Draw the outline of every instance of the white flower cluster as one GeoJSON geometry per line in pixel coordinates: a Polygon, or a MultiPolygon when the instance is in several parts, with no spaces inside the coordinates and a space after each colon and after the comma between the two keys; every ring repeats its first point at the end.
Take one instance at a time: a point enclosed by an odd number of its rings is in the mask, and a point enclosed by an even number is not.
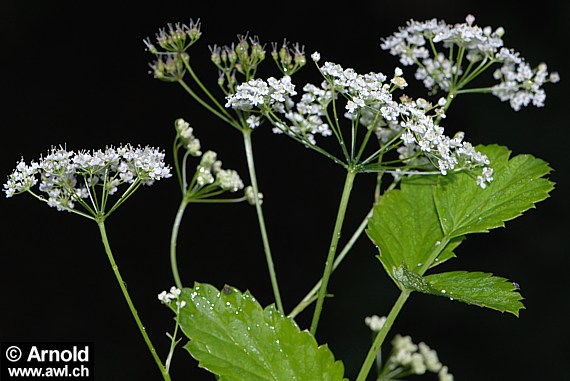
{"type": "MultiPolygon", "coordinates": [[[[409,166],[421,167],[434,166],[444,175],[458,167],[462,169],[478,167],[485,167],[484,172],[477,181],[483,189],[492,179],[492,170],[486,167],[489,163],[488,158],[475,150],[471,144],[463,141],[463,132],[452,138],[444,135],[444,129],[434,122],[435,117],[444,118],[445,99],[441,99],[436,106],[421,98],[415,101],[405,96],[401,97],[399,102],[393,99],[392,92],[395,88],[403,88],[408,84],[402,76],[403,71],[397,67],[392,78],[388,83],[385,74],[372,72],[363,75],[350,68],[344,69],[340,64],[326,62],[319,68],[325,79],[320,87],[310,84],[305,84],[300,101],[296,103],[292,98],[296,93],[290,77],[286,76],[279,80],[271,78],[267,81],[256,79],[238,86],[236,93],[228,96],[226,106],[249,111],[256,107],[260,108],[263,113],[265,105],[273,112],[281,113],[291,124],[286,126],[282,121],[276,123],[275,133],[286,133],[315,145],[315,134],[326,136],[333,135],[330,126],[322,121],[322,117],[326,115],[328,106],[339,93],[346,98],[345,116],[377,131],[381,143],[387,143],[391,138],[399,136],[404,143],[398,150],[401,160],[409,166]]],[[[312,56],[315,63],[321,57],[315,52],[312,56]]]]}
{"type": "Polygon", "coordinates": [[[537,68],[533,69],[525,62],[520,62],[517,64],[508,62],[504,64],[501,68],[496,70],[493,75],[495,79],[499,80],[502,82],[492,87],[492,93],[502,101],[509,101],[512,108],[516,111],[531,104],[537,107],[543,107],[546,96],[545,92],[542,88],[543,84],[548,82],[555,83],[560,80],[558,73],[548,73],[546,64],[542,63],[537,68]]]}
{"type": "Polygon", "coordinates": [[[187,149],[189,154],[193,156],[199,156],[203,153],[199,150],[201,149],[200,140],[196,138],[193,134],[193,129],[184,119],[180,118],[175,121],[175,127],[179,138],[183,146],[187,149]]]}
{"type": "Polygon", "coordinates": [[[36,175],[38,171],[38,163],[33,162],[28,166],[23,159],[17,164],[17,165],[12,174],[8,176],[8,180],[3,186],[7,198],[9,198],[16,194],[24,192],[32,188],[37,182],[36,175]]]}
{"type": "MultiPolygon", "coordinates": [[[[463,168],[484,167],[483,174],[477,183],[484,188],[488,182],[492,181],[492,169],[485,167],[490,164],[487,157],[475,150],[471,144],[463,141],[464,134],[460,132],[453,138],[444,135],[444,128],[435,123],[434,117],[446,117],[441,107],[445,105],[445,99],[441,98],[436,107],[424,99],[420,98],[415,101],[403,95],[398,102],[394,100],[390,91],[390,84],[384,82],[387,77],[380,73],[371,73],[364,75],[357,74],[353,69],[343,69],[340,65],[328,62],[320,69],[330,84],[339,92],[347,97],[347,118],[353,118],[362,115],[360,123],[370,128],[375,128],[379,137],[383,143],[388,142],[389,138],[400,135],[403,144],[398,150],[401,160],[418,166],[431,163],[444,175],[458,167],[463,168]],[[423,159],[418,160],[419,154],[423,159]],[[383,123],[389,127],[384,127],[383,123]],[[433,109],[434,113],[430,114],[433,109]]],[[[394,78],[401,78],[402,71],[396,68],[394,78]]],[[[391,83],[402,83],[393,79],[391,83]]]]}
{"type": "Polygon", "coordinates": [[[384,316],[380,317],[377,315],[373,315],[365,318],[365,324],[369,327],[371,331],[375,332],[379,332],[381,330],[385,323],[387,318],[384,316]]]}
{"type": "Polygon", "coordinates": [[[178,301],[179,297],[182,291],[174,286],[172,286],[169,292],[165,291],[163,291],[159,294],[158,295],[158,299],[161,303],[169,305],[172,301],[177,300],[176,304],[179,308],[183,308],[186,304],[186,302],[184,301],[178,301]]]}
{"type": "Polygon", "coordinates": [[[245,111],[248,111],[260,105],[265,105],[269,107],[286,102],[292,96],[296,95],[295,86],[291,82],[291,76],[285,76],[280,79],[270,78],[266,81],[261,79],[254,79],[239,85],[234,94],[231,94],[226,97],[227,102],[225,106],[245,111]]]}
{"type": "Polygon", "coordinates": [[[222,169],[222,162],[217,159],[217,154],[213,151],[208,151],[203,154],[200,163],[197,168],[197,173],[196,181],[199,187],[203,187],[212,184],[230,192],[235,192],[241,189],[243,189],[244,185],[238,173],[234,170],[226,170],[222,169]]]}
{"type": "Polygon", "coordinates": [[[304,93],[302,95],[300,101],[295,104],[292,101],[285,104],[283,108],[278,109],[290,123],[290,125],[280,125],[274,128],[273,132],[279,134],[284,132],[290,135],[301,137],[314,145],[316,144],[315,135],[317,134],[326,137],[333,134],[328,124],[321,119],[326,113],[326,108],[332,99],[332,95],[331,90],[320,88],[312,84],[306,84],[303,88],[304,93]]]}
{"type": "MultiPolygon", "coordinates": [[[[489,26],[482,28],[474,24],[475,18],[471,15],[467,15],[465,23],[450,25],[443,21],[434,19],[421,22],[410,20],[405,27],[400,27],[398,32],[382,40],[381,48],[400,58],[402,65],[417,65],[416,79],[423,81],[425,87],[435,92],[439,89],[449,93],[452,86],[452,78],[460,76],[464,72],[461,65],[464,58],[469,64],[468,72],[476,62],[490,63],[503,63],[502,67],[495,72],[494,78],[501,82],[492,87],[492,92],[503,101],[510,101],[511,107],[516,110],[531,103],[535,106],[543,107],[545,95],[541,87],[546,82],[556,82],[560,79],[557,73],[548,74],[546,65],[542,64],[533,70],[515,50],[504,47],[502,38],[505,30],[501,27],[494,30],[489,26]],[[443,48],[458,52],[464,48],[464,52],[458,59],[444,52],[436,51],[438,42],[442,44],[443,48]]],[[[473,74],[476,70],[471,70],[469,74],[473,74]]]]}
{"type": "Polygon", "coordinates": [[[431,349],[428,345],[422,342],[416,345],[412,341],[411,336],[406,336],[396,335],[392,341],[393,348],[390,357],[386,360],[386,365],[390,371],[400,368],[403,371],[418,375],[422,375],[427,372],[438,373],[439,381],[453,381],[453,377],[448,371],[447,366],[443,366],[439,360],[436,351],[431,349]]]}
{"type": "Polygon", "coordinates": [[[39,181],[35,176],[40,176],[39,190],[47,194],[47,204],[60,210],[73,209],[76,201],[91,197],[95,186],[103,187],[106,194],[114,194],[123,183],[131,184],[138,180],[145,185],[151,185],[156,181],[170,177],[170,167],[165,164],[164,160],[165,154],[157,149],[148,146],[143,148],[127,145],[118,147],[108,147],[104,150],[82,151],[75,152],[60,148],[52,148],[45,157],[40,158],[38,162],[32,161],[28,166],[22,159],[4,185],[4,191],[7,197],[30,190],[39,181]]]}

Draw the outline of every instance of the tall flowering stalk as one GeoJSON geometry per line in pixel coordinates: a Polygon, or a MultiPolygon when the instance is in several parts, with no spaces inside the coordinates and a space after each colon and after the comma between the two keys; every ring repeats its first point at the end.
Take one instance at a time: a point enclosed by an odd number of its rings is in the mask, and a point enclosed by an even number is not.
{"type": "Polygon", "coordinates": [[[97,223],[106,254],[125,300],[145,342],[164,379],[170,381],[168,369],[162,363],[140,318],[121,275],[110,246],[104,222],[114,212],[142,185],[149,186],[160,180],[171,177],[170,168],[164,161],[164,152],[152,147],[136,147],[127,145],[116,147],[108,147],[104,150],[80,151],[76,152],[61,148],[53,148],[37,161],[32,161],[28,164],[22,158],[3,186],[7,198],[18,194],[29,193],[37,199],[60,211],[70,212],[92,220],[97,223]]]}
{"type": "MultiPolygon", "coordinates": [[[[256,171],[252,141],[252,133],[259,124],[257,117],[246,112],[230,113],[206,87],[193,69],[187,51],[201,36],[201,22],[192,20],[187,24],[170,24],[158,32],[154,42],[149,39],[144,40],[147,50],[157,58],[151,65],[151,72],[156,79],[178,83],[194,100],[221,120],[241,133],[248,166],[251,188],[248,193],[255,206],[267,264],[275,300],[279,310],[283,312],[283,307],[261,201],[256,171]],[[188,75],[195,86],[199,89],[200,93],[196,92],[185,79],[188,75]]],[[[222,47],[215,45],[211,47],[211,60],[218,70],[219,76],[217,83],[221,91],[226,95],[234,92],[241,76],[246,82],[255,78],[258,66],[265,58],[265,49],[256,36],[239,35],[237,44],[222,47]]],[[[285,41],[281,47],[275,44],[272,54],[273,59],[283,73],[293,74],[305,64],[304,50],[296,44],[291,45],[285,41]]]]}

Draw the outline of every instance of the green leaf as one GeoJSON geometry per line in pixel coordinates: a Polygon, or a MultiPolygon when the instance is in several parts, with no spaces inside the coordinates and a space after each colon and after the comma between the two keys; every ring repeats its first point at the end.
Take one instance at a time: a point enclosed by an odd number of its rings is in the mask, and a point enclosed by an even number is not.
{"type": "Polygon", "coordinates": [[[427,269],[435,266],[455,256],[454,251],[464,238],[466,234],[484,232],[496,227],[504,226],[504,222],[519,216],[538,202],[545,199],[553,188],[553,183],[544,177],[552,170],[547,163],[530,155],[519,155],[509,159],[511,153],[507,148],[495,145],[476,147],[479,151],[487,155],[494,170],[494,180],[483,190],[476,183],[473,175],[467,172],[451,173],[447,175],[417,176],[403,181],[400,190],[393,190],[382,196],[368,225],[367,233],[372,241],[378,246],[380,253],[379,258],[389,274],[393,277],[393,269],[403,264],[411,271],[423,274],[427,269]]]}
{"type": "Polygon", "coordinates": [[[505,147],[494,145],[476,147],[479,151],[488,156],[491,162],[494,180],[484,190],[475,185],[473,177],[466,173],[459,173],[448,176],[448,180],[435,187],[434,198],[443,230],[450,238],[472,233],[487,232],[491,229],[504,226],[504,222],[518,217],[525,211],[534,207],[534,204],[547,198],[549,193],[553,188],[553,183],[542,177],[550,173],[551,169],[547,163],[530,155],[518,155],[509,159],[511,152],[505,147]]]}
{"type": "Polygon", "coordinates": [[[511,313],[518,317],[520,309],[524,309],[522,302],[523,298],[518,291],[518,286],[504,278],[495,276],[489,273],[459,271],[436,274],[423,277],[409,271],[401,265],[395,272],[401,285],[407,289],[433,295],[440,296],[478,306],[511,313]]]}
{"type": "MultiPolygon", "coordinates": [[[[319,346],[313,336],[307,331],[301,331],[293,319],[280,314],[272,304],[264,309],[249,292],[242,293],[237,289],[226,286],[220,291],[208,284],[196,284],[193,289],[184,288],[178,300],[186,302],[178,317],[181,329],[190,340],[185,347],[195,359],[199,361],[200,366],[219,376],[219,381],[259,381],[268,380],[275,381],[304,380],[308,381],[325,380],[329,381],[344,380],[344,368],[342,362],[335,360],[333,354],[326,345],[319,346]]],[[[176,307],[173,302],[171,308],[176,312],[176,307]]]]}
{"type": "MultiPolygon", "coordinates": [[[[403,183],[400,190],[393,190],[384,194],[380,199],[378,204],[374,209],[373,216],[369,219],[367,233],[371,240],[378,246],[380,253],[379,257],[387,272],[392,275],[393,269],[404,264],[412,271],[417,272],[424,264],[428,256],[435,252],[440,252],[446,248],[441,246],[443,235],[434,203],[432,186],[403,183]]],[[[450,259],[453,255],[452,250],[447,252],[445,258],[450,259]]]]}
{"type": "Polygon", "coordinates": [[[382,196],[368,224],[367,234],[379,249],[379,259],[387,272],[400,288],[447,297],[467,303],[515,314],[523,307],[521,295],[515,291],[515,286],[505,279],[484,273],[455,272],[423,276],[427,270],[455,256],[454,251],[468,234],[486,232],[494,228],[504,226],[505,222],[517,217],[540,201],[546,199],[553,188],[553,183],[544,177],[552,171],[547,163],[530,155],[520,155],[510,158],[511,152],[505,147],[493,145],[476,147],[479,151],[490,158],[494,179],[484,190],[477,185],[473,174],[468,172],[451,173],[447,175],[416,176],[402,181],[400,190],[392,190],[382,196]]]}

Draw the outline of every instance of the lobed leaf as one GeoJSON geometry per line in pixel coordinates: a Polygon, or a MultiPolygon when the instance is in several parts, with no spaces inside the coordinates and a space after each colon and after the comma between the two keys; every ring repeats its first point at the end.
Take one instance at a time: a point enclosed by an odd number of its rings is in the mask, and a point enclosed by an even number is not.
{"type": "Polygon", "coordinates": [[[518,155],[509,159],[511,153],[506,147],[492,145],[477,147],[479,151],[488,156],[491,162],[494,180],[484,189],[474,185],[474,179],[467,173],[460,173],[449,176],[448,181],[441,185],[435,187],[434,194],[435,204],[444,232],[451,237],[455,237],[471,233],[487,232],[491,229],[504,226],[504,222],[516,218],[539,202],[547,198],[554,184],[543,176],[549,174],[551,170],[547,163],[530,155],[518,155]]]}
{"type": "Polygon", "coordinates": [[[494,276],[490,273],[458,271],[435,274],[423,277],[416,273],[410,271],[404,266],[400,266],[394,270],[394,277],[398,282],[401,288],[442,297],[447,297],[451,300],[455,300],[470,304],[497,310],[501,312],[508,312],[518,316],[520,309],[525,309],[521,301],[523,298],[518,291],[518,285],[509,281],[505,278],[494,276]]]}
{"type": "Polygon", "coordinates": [[[485,273],[462,271],[423,276],[427,270],[455,256],[454,251],[468,234],[486,232],[494,228],[504,226],[505,222],[519,216],[538,202],[547,198],[554,184],[544,177],[552,171],[547,163],[530,155],[520,155],[510,158],[511,153],[506,147],[493,145],[476,147],[479,151],[488,156],[491,162],[494,180],[484,190],[476,184],[473,174],[466,172],[451,173],[446,175],[417,176],[403,180],[400,189],[388,192],[382,196],[368,224],[367,234],[379,249],[379,259],[387,272],[401,288],[441,296],[445,296],[464,302],[518,315],[518,311],[523,308],[522,297],[513,284],[502,278],[485,273]]]}
{"type": "Polygon", "coordinates": [[[509,281],[505,278],[494,276],[490,273],[458,271],[429,275],[424,277],[425,281],[429,284],[430,294],[444,297],[470,304],[488,308],[503,312],[508,312],[513,314],[518,317],[520,309],[525,309],[521,301],[523,298],[518,291],[518,285],[509,281]]]}
{"type": "Polygon", "coordinates": [[[371,240],[378,246],[380,253],[379,257],[386,270],[392,275],[393,269],[404,263],[410,271],[423,273],[427,269],[454,257],[454,251],[468,233],[486,232],[493,228],[504,226],[505,221],[515,218],[534,206],[538,202],[546,199],[553,188],[553,183],[544,177],[552,170],[547,163],[530,155],[519,155],[509,159],[511,153],[507,148],[495,145],[477,147],[477,149],[488,156],[494,171],[494,180],[484,189],[477,186],[472,174],[466,172],[452,173],[447,175],[417,176],[403,181],[400,190],[393,190],[382,196],[368,225],[367,233],[371,240]],[[444,242],[446,247],[437,247],[444,242]],[[431,262],[425,267],[426,261],[431,262]]]}
{"type": "MultiPolygon", "coordinates": [[[[192,288],[184,288],[178,300],[186,302],[178,317],[180,326],[183,332],[190,340],[185,347],[198,362],[200,366],[219,376],[219,381],[263,381],[268,380],[331,381],[344,380],[344,368],[342,362],[335,360],[333,354],[326,345],[319,346],[313,336],[307,331],[301,331],[293,319],[278,312],[273,305],[263,308],[249,292],[243,293],[233,287],[225,286],[221,291],[208,284],[197,284],[192,288]]],[[[170,306],[174,311],[177,306],[170,306]]]]}

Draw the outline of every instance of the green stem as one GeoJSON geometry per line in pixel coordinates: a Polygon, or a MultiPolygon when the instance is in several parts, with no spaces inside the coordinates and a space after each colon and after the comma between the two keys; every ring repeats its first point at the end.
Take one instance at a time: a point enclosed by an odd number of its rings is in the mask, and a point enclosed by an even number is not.
{"type": "Polygon", "coordinates": [[[349,168],[346,178],[337,215],[336,221],[326,261],[321,285],[319,291],[316,305],[311,324],[310,331],[312,335],[315,335],[317,329],[325,298],[328,284],[333,267],[333,263],[334,261],[343,223],[345,216],[348,203],[353,185],[354,179],[357,173],[353,168],[349,168]]]}
{"type": "Polygon", "coordinates": [[[178,332],[179,325],[180,305],[177,306],[176,321],[175,328],[173,333],[171,337],[170,335],[171,340],[171,344],[170,348],[165,364],[165,368],[168,373],[171,365],[172,359],[172,357],[176,346],[180,341],[182,339],[176,340],[176,339],[178,332]]]}
{"type": "Polygon", "coordinates": [[[184,60],[184,62],[185,66],[192,77],[194,81],[208,97],[218,108],[221,112],[221,113],[225,114],[228,119],[232,119],[231,115],[228,112],[218,101],[209,91],[205,85],[201,82],[199,78],[195,73],[187,60],[184,60]]]}
{"type": "Polygon", "coordinates": [[[236,129],[240,129],[236,122],[226,116],[215,109],[206,102],[201,98],[181,79],[177,81],[186,91],[191,96],[206,109],[216,116],[220,119],[229,124],[236,129]]]}
{"type": "Polygon", "coordinates": [[[483,88],[473,88],[458,90],[457,89],[456,94],[475,93],[490,93],[494,90],[493,89],[492,87],[487,87],[483,88]]]}
{"type": "Polygon", "coordinates": [[[277,278],[272,257],[269,241],[266,229],[264,217],[259,196],[259,192],[255,167],[251,136],[252,130],[246,128],[242,129],[250,179],[253,190],[255,204],[258,220],[261,235],[267,264],[277,308],[280,312],[284,312],[278,285],[277,278]]]}
{"type": "MultiPolygon", "coordinates": [[[[373,208],[367,214],[348,242],[340,253],[334,261],[332,271],[334,272],[348,254],[367,226],[368,220],[373,214],[373,208]]],[[[291,312],[288,316],[293,317],[297,316],[300,313],[307,307],[316,299],[315,297],[322,283],[322,279],[321,278],[303,299],[291,312]]]]}
{"type": "Polygon", "coordinates": [[[171,380],[170,376],[161,361],[140,319],[128,292],[125,283],[122,278],[117,265],[114,259],[108,240],[103,219],[101,218],[97,220],[97,221],[105,250],[124,297],[135,320],[141,334],[162,374],[165,381],[169,381],[171,380]]]}
{"type": "Polygon", "coordinates": [[[400,295],[390,311],[388,315],[385,323],[377,334],[373,343],[358,374],[356,381],[365,381],[372,367],[376,360],[376,356],[382,345],[395,320],[409,296],[411,291],[402,291],[400,295]]]}
{"type": "Polygon", "coordinates": [[[188,204],[184,197],[179,206],[173,225],[171,234],[170,245],[170,258],[172,273],[175,283],[176,287],[180,289],[183,287],[179,274],[177,263],[177,240],[180,226],[183,215],[188,204]]]}

